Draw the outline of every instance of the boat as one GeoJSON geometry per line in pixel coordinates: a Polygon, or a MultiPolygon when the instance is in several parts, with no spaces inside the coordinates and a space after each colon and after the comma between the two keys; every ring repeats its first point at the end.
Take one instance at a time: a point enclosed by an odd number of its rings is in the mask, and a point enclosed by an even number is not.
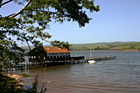
{"type": "Polygon", "coordinates": [[[87,61],[91,64],[95,64],[97,62],[94,60],[89,60],[87,61]]]}
{"type": "MultiPolygon", "coordinates": [[[[94,64],[96,63],[96,61],[92,59],[87,61],[89,62],[87,63],[94,64]]],[[[91,57],[91,47],[90,49],[90,59],[91,57]]]]}

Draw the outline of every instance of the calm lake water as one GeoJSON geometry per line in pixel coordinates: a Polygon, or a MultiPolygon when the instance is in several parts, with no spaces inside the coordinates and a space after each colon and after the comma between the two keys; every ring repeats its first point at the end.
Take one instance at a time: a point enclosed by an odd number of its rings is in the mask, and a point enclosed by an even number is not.
{"type": "MultiPolygon", "coordinates": [[[[24,73],[31,75],[31,77],[24,79],[26,85],[31,85],[34,80],[34,78],[37,74],[39,78],[40,85],[46,85],[47,89],[47,93],[140,93],[140,51],[137,52],[133,51],[92,51],[92,57],[114,56],[117,56],[117,58],[113,60],[98,61],[96,64],[91,64],[87,63],[70,65],[66,65],[50,67],[33,69],[29,69],[24,71],[24,73]]],[[[74,56],[85,56],[89,59],[89,51],[72,51],[71,55],[74,56]]]]}

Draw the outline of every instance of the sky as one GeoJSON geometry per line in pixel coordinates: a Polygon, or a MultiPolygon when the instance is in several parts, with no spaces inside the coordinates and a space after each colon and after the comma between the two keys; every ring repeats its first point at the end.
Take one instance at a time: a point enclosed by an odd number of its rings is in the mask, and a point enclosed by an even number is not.
{"type": "MultiPolygon", "coordinates": [[[[101,42],[113,42],[120,41],[124,42],[133,41],[140,42],[140,0],[93,0],[95,1],[95,5],[100,5],[100,10],[99,12],[89,13],[87,10],[87,15],[92,18],[92,19],[89,24],[86,24],[86,26],[81,28],[79,27],[78,23],[74,22],[65,22],[61,24],[57,23],[51,23],[50,25],[50,29],[45,30],[48,31],[52,36],[53,37],[49,40],[54,40],[67,41],[72,44],[94,43],[101,42]]],[[[9,6],[1,8],[0,10],[0,14],[6,15],[10,12],[14,10],[16,11],[20,10],[21,7],[13,6],[12,2],[9,6]]],[[[46,44],[48,43],[44,42],[42,43],[46,44]]]]}

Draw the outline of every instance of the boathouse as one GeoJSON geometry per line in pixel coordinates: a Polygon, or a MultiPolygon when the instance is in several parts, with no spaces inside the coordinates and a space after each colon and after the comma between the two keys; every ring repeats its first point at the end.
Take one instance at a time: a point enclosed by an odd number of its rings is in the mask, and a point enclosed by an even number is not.
{"type": "Polygon", "coordinates": [[[70,60],[71,59],[70,52],[69,50],[65,48],[53,47],[39,47],[35,48],[29,52],[29,62],[41,62],[50,61],[57,62],[55,61],[59,62],[58,61],[70,60]]]}

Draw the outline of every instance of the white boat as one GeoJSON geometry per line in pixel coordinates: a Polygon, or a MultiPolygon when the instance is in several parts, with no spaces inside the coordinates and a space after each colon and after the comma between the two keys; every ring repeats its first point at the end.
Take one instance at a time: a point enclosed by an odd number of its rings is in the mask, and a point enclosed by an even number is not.
{"type": "Polygon", "coordinates": [[[94,60],[89,60],[87,61],[91,64],[95,64],[97,62],[94,60]]]}
{"type": "MultiPolygon", "coordinates": [[[[95,64],[96,62],[96,61],[91,59],[91,60],[89,60],[87,61],[91,64],[95,64]]],[[[90,58],[91,58],[91,47],[90,49],[90,58]]]]}

